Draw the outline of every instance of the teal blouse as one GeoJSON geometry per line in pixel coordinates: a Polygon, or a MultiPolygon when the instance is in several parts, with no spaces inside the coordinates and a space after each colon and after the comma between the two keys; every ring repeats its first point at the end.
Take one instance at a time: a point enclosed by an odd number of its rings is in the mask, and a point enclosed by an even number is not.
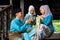
{"type": "Polygon", "coordinates": [[[53,15],[52,17],[52,15],[48,15],[48,16],[44,18],[44,19],[39,22],[42,24],[44,24],[49,27],[52,32],[54,32],[54,28],[52,24],[53,15]]]}

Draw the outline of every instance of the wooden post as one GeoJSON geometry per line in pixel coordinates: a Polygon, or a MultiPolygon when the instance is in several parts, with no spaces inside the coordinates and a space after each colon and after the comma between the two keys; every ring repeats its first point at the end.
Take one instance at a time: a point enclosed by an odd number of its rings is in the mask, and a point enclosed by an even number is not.
{"type": "Polygon", "coordinates": [[[12,0],[10,0],[10,5],[12,5],[12,0]]]}
{"type": "Polygon", "coordinates": [[[22,10],[23,16],[24,14],[24,0],[20,0],[20,7],[22,10]]]}

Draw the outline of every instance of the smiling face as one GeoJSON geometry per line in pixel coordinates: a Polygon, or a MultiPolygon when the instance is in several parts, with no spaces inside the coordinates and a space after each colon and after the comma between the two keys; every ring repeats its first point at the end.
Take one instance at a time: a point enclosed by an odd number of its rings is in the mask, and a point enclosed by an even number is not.
{"type": "Polygon", "coordinates": [[[33,16],[34,12],[34,9],[32,9],[31,11],[30,9],[30,14],[32,14],[33,16]]]}
{"type": "Polygon", "coordinates": [[[41,14],[45,14],[45,10],[43,9],[41,9],[39,10],[41,14]]]}

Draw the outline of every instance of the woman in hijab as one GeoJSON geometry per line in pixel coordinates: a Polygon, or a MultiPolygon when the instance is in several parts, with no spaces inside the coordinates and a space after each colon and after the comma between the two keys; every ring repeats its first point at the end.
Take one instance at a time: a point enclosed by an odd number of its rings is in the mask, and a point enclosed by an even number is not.
{"type": "Polygon", "coordinates": [[[29,25],[29,29],[28,27],[27,32],[28,32],[30,37],[31,37],[31,40],[33,40],[33,37],[32,37],[35,33],[35,26],[34,28],[35,24],[35,16],[36,12],[35,14],[35,9],[33,5],[30,5],[28,9],[28,13],[26,15],[24,19],[24,21],[28,20],[32,21],[27,25],[29,25]]]}
{"type": "Polygon", "coordinates": [[[27,19],[31,20],[31,23],[29,25],[32,27],[35,23],[35,16],[36,12],[35,14],[35,9],[33,5],[30,5],[28,11],[28,12],[25,17],[24,20],[25,22],[27,19]]]}
{"type": "Polygon", "coordinates": [[[53,19],[53,16],[48,5],[42,5],[40,8],[40,9],[39,9],[42,15],[38,15],[37,17],[38,17],[39,20],[40,20],[40,32],[38,33],[38,40],[45,38],[50,37],[53,32],[54,32],[54,28],[52,24],[52,19],[53,19]],[[41,29],[42,29],[42,30],[41,29]],[[40,34],[39,34],[40,33],[40,34]]]}
{"type": "Polygon", "coordinates": [[[30,5],[28,11],[28,12],[25,17],[24,20],[25,22],[27,19],[31,21],[31,24],[30,22],[29,27],[31,29],[26,30],[29,31],[34,27],[35,23],[35,16],[36,12],[35,14],[35,9],[33,5],[30,5]]]}

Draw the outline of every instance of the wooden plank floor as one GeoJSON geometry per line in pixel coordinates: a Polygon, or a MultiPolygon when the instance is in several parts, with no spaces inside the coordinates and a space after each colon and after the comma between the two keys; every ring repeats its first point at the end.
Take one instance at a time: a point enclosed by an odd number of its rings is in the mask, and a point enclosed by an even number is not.
{"type": "Polygon", "coordinates": [[[51,37],[49,38],[46,39],[60,39],[60,33],[53,33],[51,37]]]}
{"type": "MultiPolygon", "coordinates": [[[[44,40],[55,39],[60,39],[60,33],[53,33],[51,37],[49,38],[44,39],[44,40]]],[[[4,39],[7,40],[9,39],[4,39]]]]}

